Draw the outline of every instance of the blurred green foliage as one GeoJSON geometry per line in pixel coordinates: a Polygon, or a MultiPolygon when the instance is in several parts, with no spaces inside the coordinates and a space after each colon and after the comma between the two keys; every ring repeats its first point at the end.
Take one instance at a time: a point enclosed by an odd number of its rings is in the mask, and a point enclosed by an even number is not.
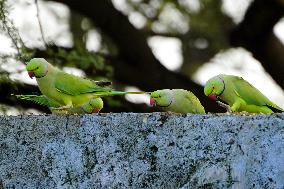
{"type": "MultiPolygon", "coordinates": [[[[228,36],[230,30],[234,25],[231,19],[222,10],[222,0],[139,0],[126,0],[126,6],[120,10],[130,17],[133,12],[145,21],[140,30],[146,33],[148,37],[155,36],[173,37],[180,40],[182,47],[183,64],[180,72],[191,77],[196,71],[201,66],[221,50],[229,47],[228,36]]],[[[33,48],[27,48],[25,45],[13,23],[8,17],[10,8],[6,5],[8,0],[0,0],[0,25],[5,33],[12,41],[14,46],[17,50],[17,55],[8,55],[14,57],[22,62],[26,61],[33,57],[43,57],[59,67],[73,67],[78,68],[84,71],[88,77],[97,80],[103,79],[106,80],[113,80],[114,71],[111,62],[107,57],[115,57],[119,50],[112,41],[110,36],[105,35],[102,31],[98,30],[87,17],[79,14],[71,10],[69,21],[70,28],[72,35],[73,47],[61,47],[54,45],[56,42],[50,41],[45,45],[45,49],[33,48]],[[89,51],[86,47],[88,32],[94,30],[100,34],[100,49],[96,52],[89,51]]],[[[109,102],[110,106],[121,106],[122,104],[120,100],[110,98],[109,102]]],[[[114,81],[115,88],[124,88],[114,81]]],[[[6,56],[0,54],[0,59],[6,56]]]]}
{"type": "Polygon", "coordinates": [[[82,50],[78,50],[75,48],[71,49],[61,48],[50,48],[46,51],[49,62],[52,62],[58,66],[62,67],[66,66],[71,67],[75,67],[81,69],[87,73],[91,77],[95,79],[102,78],[106,78],[111,79],[113,75],[113,69],[111,65],[105,62],[105,59],[101,55],[93,53],[94,52],[88,52],[86,49],[82,50]]]}
{"type": "Polygon", "coordinates": [[[133,0],[127,0],[129,7],[131,7],[128,12],[129,16],[133,12],[138,12],[146,19],[146,23],[143,29],[152,35],[159,35],[167,37],[174,37],[180,39],[182,46],[183,64],[181,70],[182,73],[190,77],[195,73],[197,69],[212,58],[217,53],[221,50],[226,49],[229,47],[228,35],[234,24],[231,18],[226,15],[222,10],[223,1],[219,0],[143,0],[139,1],[133,0]]]}

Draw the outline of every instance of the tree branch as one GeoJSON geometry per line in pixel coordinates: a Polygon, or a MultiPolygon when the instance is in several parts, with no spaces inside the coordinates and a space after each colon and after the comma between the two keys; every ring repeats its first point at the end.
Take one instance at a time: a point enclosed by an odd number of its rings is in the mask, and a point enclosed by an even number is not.
{"type": "Polygon", "coordinates": [[[195,93],[208,111],[217,111],[221,109],[216,104],[209,101],[203,93],[203,87],[182,75],[167,70],[156,58],[153,54],[147,43],[147,35],[140,30],[137,29],[129,22],[127,17],[114,8],[110,0],[101,0],[93,1],[83,0],[79,1],[75,0],[55,0],[69,6],[70,8],[83,14],[90,18],[106,35],[110,36],[117,46],[120,51],[116,60],[113,64],[115,72],[115,79],[121,82],[136,86],[144,90],[154,90],[164,88],[181,88],[188,89],[195,93]]]}
{"type": "Polygon", "coordinates": [[[284,59],[283,57],[284,47],[280,40],[273,34],[273,28],[276,23],[281,19],[284,14],[284,8],[283,4],[281,5],[279,1],[275,0],[268,1],[266,0],[255,0],[248,9],[245,15],[244,19],[234,30],[231,34],[231,44],[234,46],[242,46],[253,53],[253,55],[256,59],[260,61],[263,66],[266,70],[279,85],[284,89],[284,59]]]}
{"type": "Polygon", "coordinates": [[[45,48],[47,47],[47,43],[45,39],[43,28],[41,23],[40,14],[38,2],[38,0],[34,0],[36,8],[36,14],[40,30],[42,40],[45,48]]]}

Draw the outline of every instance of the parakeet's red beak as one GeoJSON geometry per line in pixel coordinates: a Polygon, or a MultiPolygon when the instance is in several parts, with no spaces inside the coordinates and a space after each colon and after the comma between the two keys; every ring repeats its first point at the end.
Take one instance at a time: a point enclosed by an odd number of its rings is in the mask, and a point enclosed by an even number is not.
{"type": "Polygon", "coordinates": [[[215,94],[211,94],[207,96],[212,100],[215,101],[219,100],[217,98],[217,95],[215,94]]]}
{"type": "Polygon", "coordinates": [[[93,109],[92,113],[99,113],[100,111],[100,109],[95,109],[97,108],[93,109]]]}
{"type": "Polygon", "coordinates": [[[34,75],[34,73],[32,71],[28,71],[28,74],[31,79],[33,79],[34,75]]]}
{"type": "Polygon", "coordinates": [[[150,98],[150,106],[154,106],[156,103],[154,98],[150,98]]]}

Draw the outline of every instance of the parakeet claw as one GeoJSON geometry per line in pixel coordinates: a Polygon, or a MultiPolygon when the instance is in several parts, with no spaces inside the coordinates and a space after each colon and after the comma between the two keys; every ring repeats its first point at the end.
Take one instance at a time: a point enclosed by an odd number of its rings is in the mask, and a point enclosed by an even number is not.
{"type": "Polygon", "coordinates": [[[215,101],[219,104],[218,105],[226,109],[229,114],[231,114],[233,112],[230,106],[220,101],[215,101]]]}

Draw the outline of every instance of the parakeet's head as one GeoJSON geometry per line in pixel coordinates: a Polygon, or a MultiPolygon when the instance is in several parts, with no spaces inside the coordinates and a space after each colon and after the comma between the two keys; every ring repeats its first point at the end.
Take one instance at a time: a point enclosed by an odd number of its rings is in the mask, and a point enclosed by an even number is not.
{"type": "Polygon", "coordinates": [[[43,58],[34,58],[32,59],[28,62],[27,63],[26,68],[31,79],[32,78],[34,77],[39,78],[43,77],[47,74],[48,70],[48,65],[49,63],[43,58]]]}
{"type": "Polygon", "coordinates": [[[87,113],[99,113],[100,111],[103,107],[103,100],[100,98],[96,98],[91,100],[90,99],[89,103],[88,103],[84,106],[83,107],[84,111],[87,113]]]}
{"type": "Polygon", "coordinates": [[[173,99],[172,98],[172,91],[169,89],[162,89],[164,90],[159,90],[155,91],[150,94],[150,105],[153,106],[155,105],[161,107],[167,107],[171,105],[173,99]]]}
{"type": "Polygon", "coordinates": [[[224,92],[225,88],[225,84],[223,79],[219,76],[215,76],[207,81],[204,88],[204,94],[210,98],[212,100],[217,101],[219,96],[224,92]]]}

